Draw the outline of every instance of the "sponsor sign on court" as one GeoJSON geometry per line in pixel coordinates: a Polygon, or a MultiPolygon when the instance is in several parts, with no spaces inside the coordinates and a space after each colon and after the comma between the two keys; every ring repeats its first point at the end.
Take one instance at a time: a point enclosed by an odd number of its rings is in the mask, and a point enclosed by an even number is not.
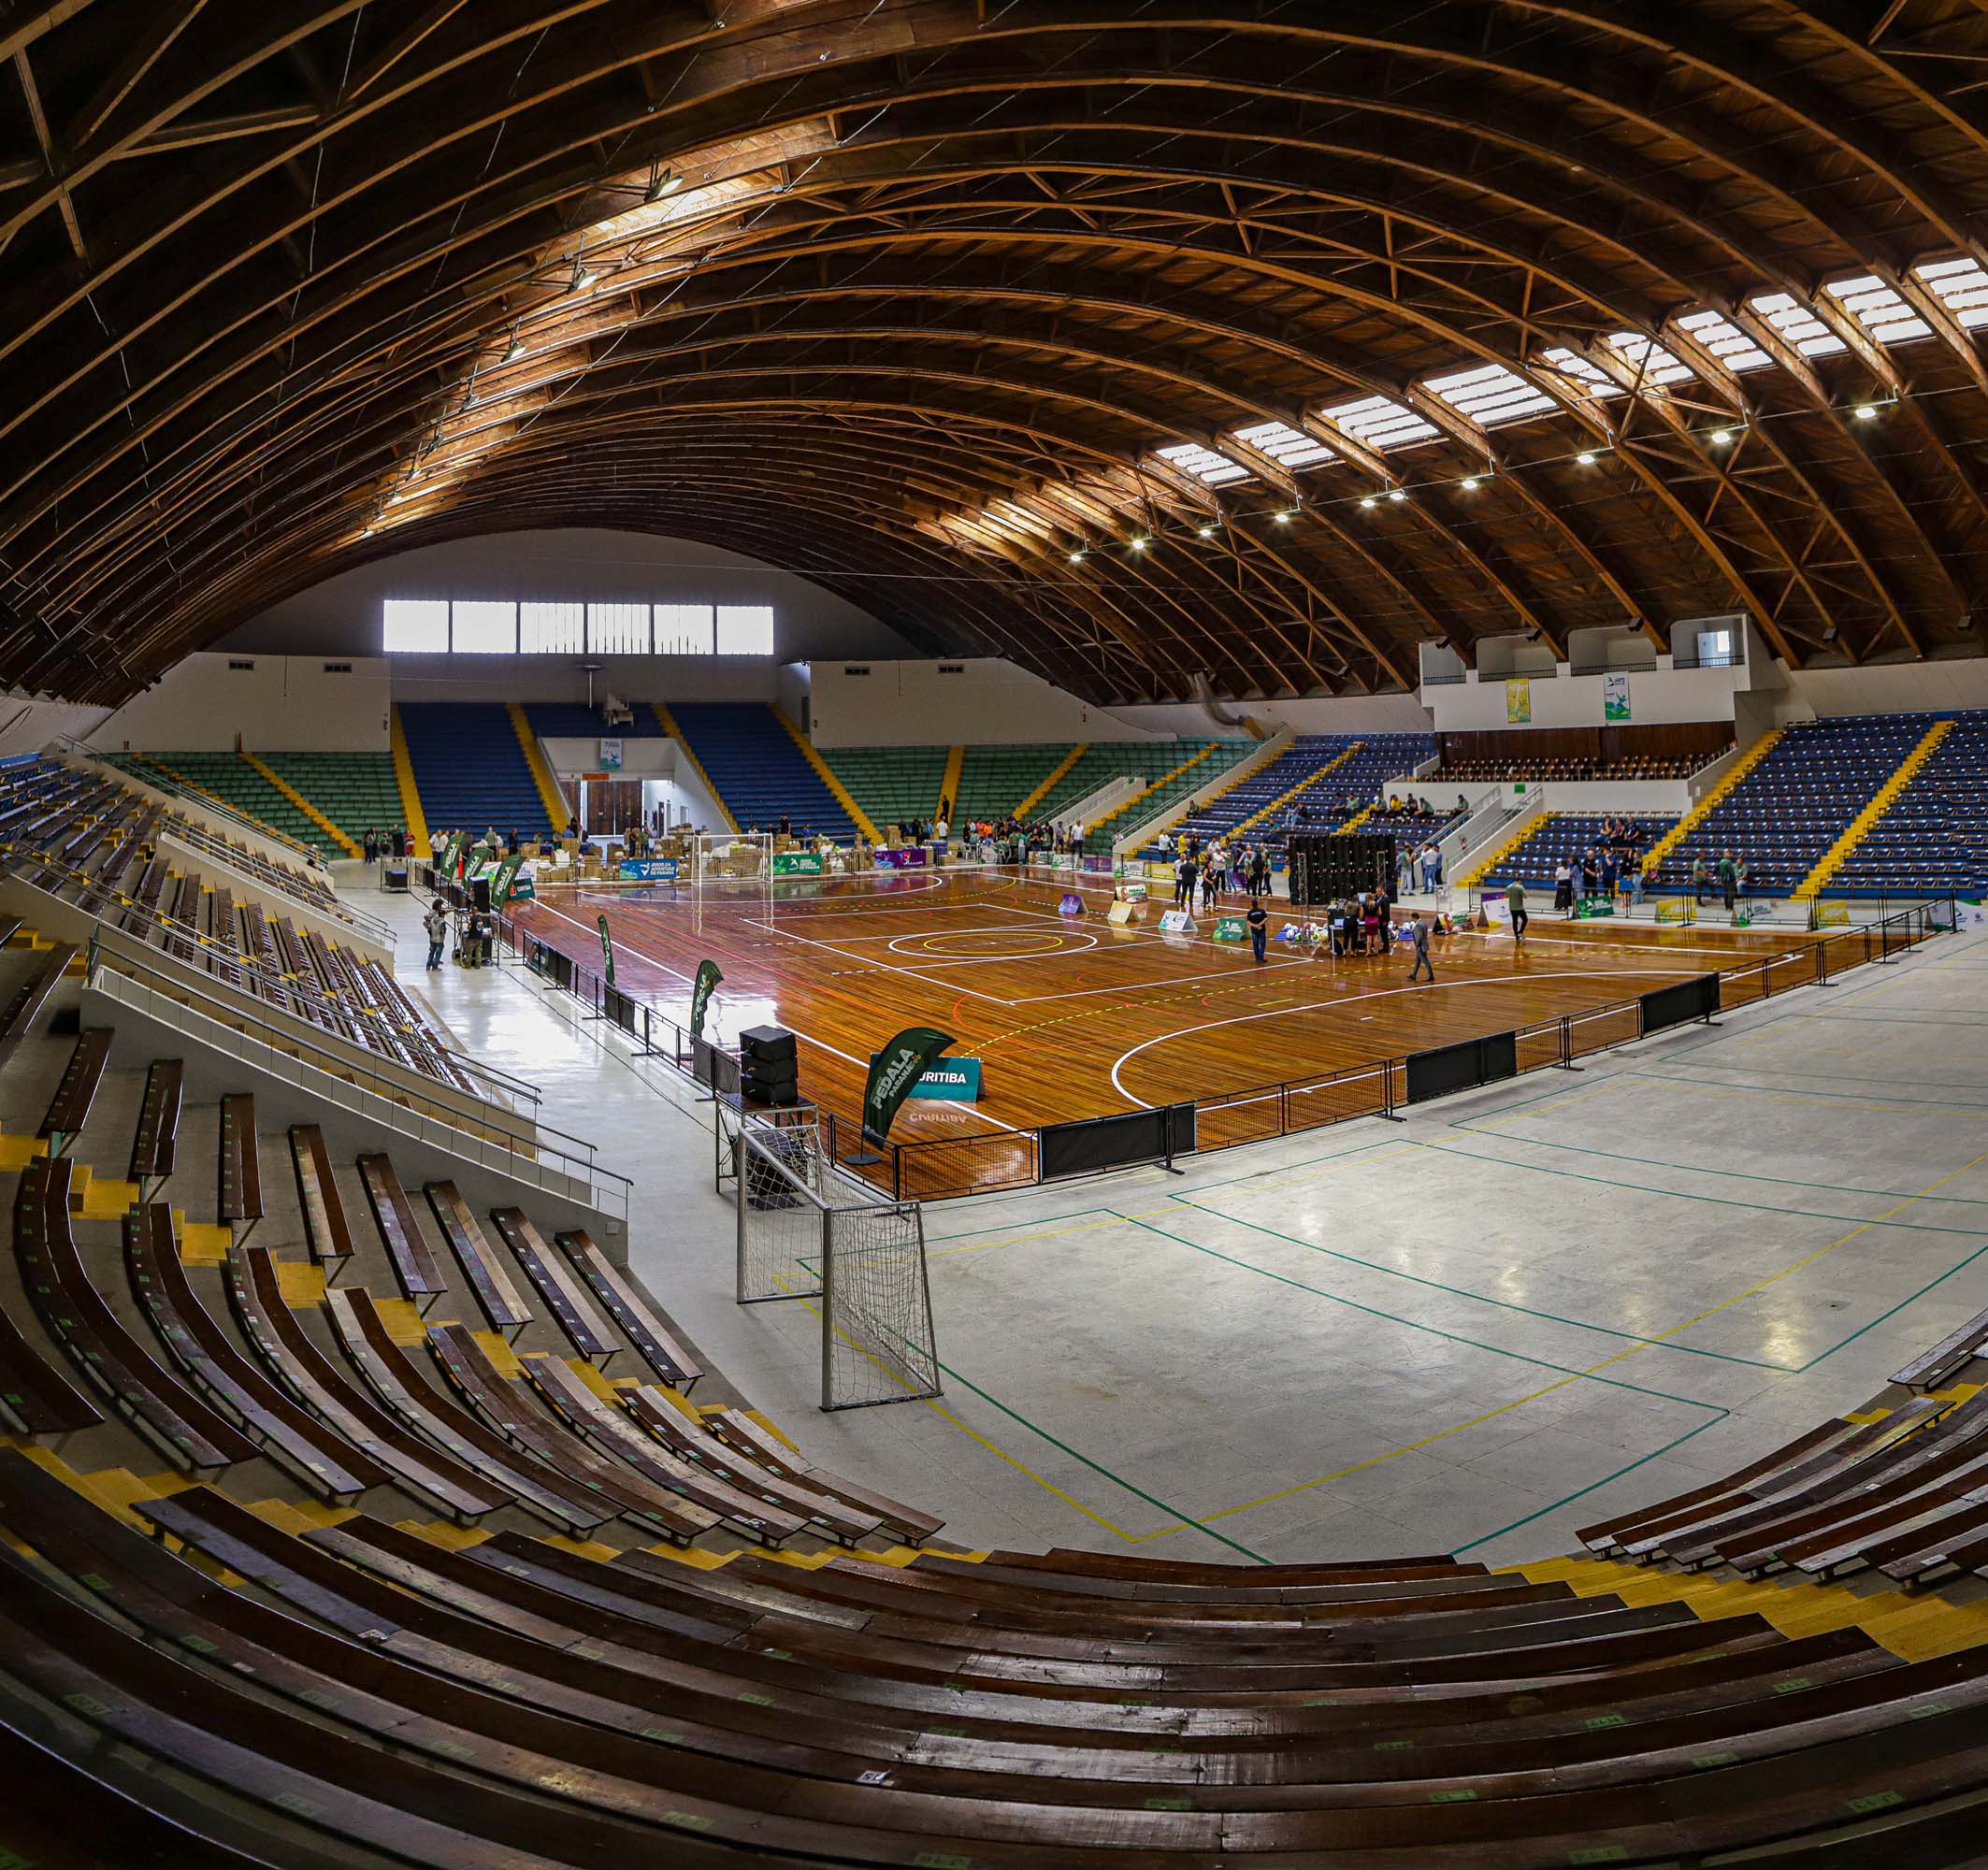
{"type": "Polygon", "coordinates": [[[823,875],[825,868],[823,856],[817,852],[788,851],[775,853],[772,859],[772,872],[775,876],[789,875],[823,875]]]}
{"type": "Polygon", "coordinates": [[[1118,883],[1115,887],[1115,896],[1118,900],[1126,902],[1144,902],[1149,898],[1146,885],[1142,882],[1118,883]]]}
{"type": "Polygon", "coordinates": [[[618,865],[618,875],[622,880],[638,881],[674,881],[678,874],[678,860],[673,858],[650,857],[646,858],[623,858],[618,865]]]}
{"type": "Polygon", "coordinates": [[[1241,915],[1222,914],[1216,919],[1213,931],[1213,939],[1218,942],[1241,942],[1246,939],[1247,930],[1246,921],[1241,915]]]}
{"type": "Polygon", "coordinates": [[[1107,913],[1107,919],[1110,924],[1120,926],[1131,925],[1143,919],[1144,911],[1142,903],[1121,899],[1113,903],[1107,913]]]}
{"type": "Polygon", "coordinates": [[[1162,932],[1190,934],[1195,932],[1197,925],[1189,913],[1182,910],[1170,910],[1163,913],[1160,918],[1160,927],[1162,932]]]}
{"type": "Polygon", "coordinates": [[[976,1057],[947,1057],[935,1059],[926,1066],[924,1072],[912,1086],[908,1094],[911,1099],[936,1099],[965,1101],[979,1101],[982,1095],[982,1061],[976,1057]]]}
{"type": "Polygon", "coordinates": [[[1084,912],[1084,902],[1082,897],[1074,892],[1066,892],[1062,895],[1058,912],[1064,916],[1081,916],[1084,912]]]}
{"type": "Polygon", "coordinates": [[[873,866],[882,870],[900,870],[927,867],[929,860],[929,851],[923,846],[880,847],[873,850],[873,866]]]}

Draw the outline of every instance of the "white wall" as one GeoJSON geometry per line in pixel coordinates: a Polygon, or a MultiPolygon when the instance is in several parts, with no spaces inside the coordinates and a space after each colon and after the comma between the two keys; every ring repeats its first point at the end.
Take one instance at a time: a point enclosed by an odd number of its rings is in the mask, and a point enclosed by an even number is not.
{"type": "Polygon", "coordinates": [[[1733,721],[1736,695],[1753,685],[1746,668],[1674,670],[1663,657],[1657,669],[1629,673],[1630,722],[1610,724],[1604,719],[1604,675],[1572,676],[1563,663],[1553,675],[1531,676],[1531,719],[1524,724],[1508,722],[1506,683],[1503,679],[1480,680],[1473,670],[1463,683],[1431,685],[1424,692],[1437,732],[1503,730],[1508,727],[1558,728],[1733,721]]]}
{"type": "Polygon", "coordinates": [[[228,751],[238,734],[250,752],[305,750],[386,750],[390,741],[388,666],[383,658],[269,655],[217,653],[190,654],[159,682],[104,720],[90,736],[90,744],[109,750],[228,751]],[[327,672],[327,661],[345,663],[349,672],[327,672]]]}
{"type": "MultiPolygon", "coordinates": [[[[382,601],[389,596],[772,604],[779,657],[789,661],[818,654],[904,655],[917,650],[866,611],[810,581],[743,554],[685,539],[609,529],[528,529],[423,547],[355,568],[304,591],[246,622],[215,647],[286,653],[379,654],[382,601]]],[[[634,691],[639,698],[666,698],[677,692],[651,682],[634,691]]],[[[772,698],[771,669],[764,693],[750,698],[772,698]]],[[[562,665],[581,658],[550,658],[562,665]]]]}
{"type": "Polygon", "coordinates": [[[811,738],[816,746],[829,748],[890,744],[972,744],[1146,740],[1165,730],[1145,727],[1093,706],[1002,658],[925,661],[817,657],[810,663],[811,738]]]}
{"type": "Polygon", "coordinates": [[[0,758],[41,751],[61,735],[79,740],[86,739],[109,712],[104,707],[46,699],[9,690],[0,695],[0,758]]]}
{"type": "Polygon", "coordinates": [[[1988,655],[1924,662],[1836,669],[1784,670],[1788,689],[1778,698],[1777,718],[1783,723],[1833,715],[1919,712],[1947,712],[1966,709],[1988,708],[1988,655]]]}

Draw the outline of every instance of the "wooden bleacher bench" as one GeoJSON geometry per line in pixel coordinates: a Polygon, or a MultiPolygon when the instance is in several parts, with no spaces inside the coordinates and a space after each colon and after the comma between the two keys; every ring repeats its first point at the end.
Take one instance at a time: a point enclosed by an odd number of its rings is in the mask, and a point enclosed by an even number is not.
{"type": "Polygon", "coordinates": [[[751,1539],[772,1545],[807,1530],[807,1518],[767,1498],[756,1498],[701,1472],[644,1433],[634,1419],[599,1397],[563,1359],[545,1354],[532,1354],[521,1359],[526,1381],[547,1408],[589,1447],[629,1468],[648,1483],[696,1503],[751,1539]]]}
{"type": "Polygon", "coordinates": [[[626,1275],[608,1259],[583,1229],[558,1232],[555,1241],[575,1274],[589,1288],[643,1361],[663,1381],[688,1394],[702,1372],[686,1351],[678,1344],[626,1275]]]}
{"type": "MultiPolygon", "coordinates": [[[[742,1493],[802,1518],[841,1543],[851,1544],[884,1531],[882,1516],[855,1508],[828,1494],[807,1489],[733,1450],[697,1425],[659,1393],[637,1388],[619,1390],[622,1404],[646,1432],[680,1459],[742,1493]]],[[[526,1359],[527,1375],[534,1366],[526,1359]]]]}
{"type": "Polygon", "coordinates": [[[942,1530],[945,1521],[886,1497],[812,1464],[740,1410],[730,1409],[703,1417],[708,1430],[727,1446],[756,1462],[773,1474],[840,1501],[862,1513],[874,1513],[896,1537],[910,1545],[920,1545],[942,1530]]]}
{"type": "Polygon", "coordinates": [[[355,1253],[349,1226],[321,1129],[314,1125],[292,1125],[289,1140],[308,1250],[312,1261],[325,1268],[327,1278],[335,1278],[355,1253]]]}
{"type": "Polygon", "coordinates": [[[620,1349],[583,1287],[519,1208],[493,1209],[490,1216],[499,1235],[546,1308],[559,1325],[575,1352],[604,1369],[620,1349]]]}
{"type": "Polygon", "coordinates": [[[425,1313],[447,1288],[446,1277],[420,1229],[411,1205],[387,1156],[376,1153],[358,1156],[356,1163],[374,1219],[402,1296],[425,1313]]]}
{"type": "Polygon", "coordinates": [[[138,1184],[142,1193],[150,1184],[168,1178],[174,1170],[183,1081],[183,1060],[159,1059],[149,1064],[130,1158],[129,1179],[138,1184]]]}
{"type": "Polygon", "coordinates": [[[0,1011],[0,1067],[12,1057],[31,1031],[35,1020],[62,980],[69,963],[79,951],[72,945],[58,945],[42,957],[0,1011]]]}
{"type": "Polygon", "coordinates": [[[50,1141],[53,1154],[65,1154],[69,1144],[85,1124],[107,1069],[114,1037],[112,1028],[92,1028],[81,1031],[65,1065],[61,1081],[36,1134],[50,1141]]]}
{"type": "Polygon", "coordinates": [[[367,1292],[361,1288],[326,1290],[326,1310],[345,1354],[382,1402],[407,1429],[528,1511],[578,1538],[585,1536],[616,1516],[617,1509],[606,1502],[580,1497],[585,1489],[539,1462],[514,1454],[498,1435],[464,1409],[433,1389],[385,1329],[367,1292]]]}
{"type": "Polygon", "coordinates": [[[108,1399],[116,1412],[181,1468],[200,1474],[252,1458],[256,1450],[236,1429],[145,1351],[91,1282],[74,1241],[69,1216],[70,1164],[65,1160],[36,1157],[22,1172],[15,1202],[14,1237],[22,1281],[42,1322],[93,1386],[108,1399]]]}
{"type": "Polygon", "coordinates": [[[252,1094],[224,1094],[220,1105],[217,1214],[222,1222],[231,1225],[247,1222],[250,1230],[264,1216],[258,1146],[252,1094]]]}
{"type": "Polygon", "coordinates": [[[167,1352],[207,1401],[294,1474],[318,1498],[343,1505],[372,1487],[390,1483],[391,1474],[294,1402],[246,1356],[200,1302],[180,1258],[168,1205],[156,1202],[133,1209],[124,1219],[125,1260],[135,1297],[167,1352]]]}
{"type": "Polygon", "coordinates": [[[1914,1390],[1924,1390],[1939,1387],[1988,1345],[1988,1310],[1982,1311],[1891,1375],[1891,1383],[1914,1390]]]}
{"type": "Polygon", "coordinates": [[[468,1281],[480,1307],[492,1329],[513,1337],[532,1321],[533,1315],[526,1306],[509,1274],[491,1249],[474,1217],[453,1181],[425,1183],[424,1190],[439,1229],[468,1281]]]}
{"type": "Polygon", "coordinates": [[[611,1506],[616,1514],[684,1545],[718,1526],[719,1515],[601,1455],[530,1403],[528,1390],[504,1377],[488,1359],[468,1328],[458,1325],[430,1327],[426,1339],[432,1358],[451,1388],[475,1417],[486,1425],[505,1445],[538,1461],[570,1487],[578,1486],[611,1506]]]}
{"type": "Polygon", "coordinates": [[[266,1249],[238,1246],[230,1250],[224,1281],[238,1328],[280,1384],[350,1445],[391,1474],[396,1486],[460,1524],[472,1524],[509,1501],[509,1495],[494,1488],[470,1466],[450,1460],[414,1434],[320,1348],[283,1297],[278,1262],[266,1249]]]}

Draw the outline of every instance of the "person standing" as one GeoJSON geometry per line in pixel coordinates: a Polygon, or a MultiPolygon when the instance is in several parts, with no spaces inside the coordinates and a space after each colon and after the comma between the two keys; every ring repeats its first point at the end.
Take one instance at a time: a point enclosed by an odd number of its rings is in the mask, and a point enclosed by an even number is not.
{"type": "Polygon", "coordinates": [[[1573,870],[1570,861],[1563,858],[1556,867],[1554,877],[1555,890],[1553,907],[1564,914],[1571,915],[1574,902],[1573,870]]]}
{"type": "Polygon", "coordinates": [[[448,929],[448,915],[444,901],[438,897],[423,919],[423,925],[428,940],[426,970],[431,971],[440,969],[442,949],[448,929]]]}
{"type": "Polygon", "coordinates": [[[1195,860],[1190,853],[1182,856],[1176,868],[1175,876],[1174,905],[1177,910],[1191,910],[1193,893],[1197,873],[1195,860]]]}
{"type": "Polygon", "coordinates": [[[1721,852],[1718,864],[1718,876],[1724,906],[1728,912],[1735,911],[1736,904],[1737,882],[1738,873],[1732,851],[1728,849],[1721,852]]]}
{"type": "Polygon", "coordinates": [[[1258,966],[1266,962],[1268,914],[1260,898],[1252,894],[1246,918],[1249,930],[1254,961],[1258,966]]]}
{"type": "Polygon", "coordinates": [[[1413,943],[1414,960],[1408,979],[1411,984],[1417,983],[1422,970],[1427,969],[1428,982],[1434,985],[1435,977],[1428,944],[1429,928],[1417,912],[1410,915],[1411,939],[1413,943]]]}
{"type": "Polygon", "coordinates": [[[1505,894],[1515,942],[1522,945],[1529,922],[1524,884],[1515,876],[1507,885],[1505,894]]]}
{"type": "Polygon", "coordinates": [[[1691,877],[1697,905],[1705,906],[1708,899],[1711,879],[1702,856],[1693,859],[1691,877]]]}

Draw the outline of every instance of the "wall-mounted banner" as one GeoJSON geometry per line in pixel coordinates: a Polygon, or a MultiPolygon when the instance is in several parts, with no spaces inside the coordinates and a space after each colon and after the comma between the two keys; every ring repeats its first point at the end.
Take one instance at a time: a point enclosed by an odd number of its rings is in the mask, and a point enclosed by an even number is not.
{"type": "Polygon", "coordinates": [[[679,860],[674,858],[623,858],[618,862],[617,874],[622,880],[638,881],[675,881],[679,873],[679,860]]]}
{"type": "Polygon", "coordinates": [[[801,875],[818,876],[825,873],[824,857],[816,851],[798,851],[775,852],[772,860],[772,874],[776,876],[801,875]]]}
{"type": "Polygon", "coordinates": [[[1505,690],[1508,725],[1528,724],[1532,719],[1531,686],[1530,677],[1510,677],[1505,680],[1505,690]]]}
{"type": "Polygon", "coordinates": [[[713,960],[707,958],[699,962],[693,984],[690,1010],[690,1031],[694,1037],[701,1036],[708,1004],[713,990],[724,979],[713,960]]]}
{"type": "Polygon", "coordinates": [[[1084,901],[1081,896],[1074,892],[1067,892],[1062,895],[1059,909],[1059,914],[1066,916],[1081,916],[1084,912],[1084,901]]]}
{"type": "Polygon", "coordinates": [[[876,847],[873,851],[873,864],[875,868],[899,870],[926,867],[929,861],[929,852],[923,845],[899,848],[876,847]]]}
{"type": "Polygon", "coordinates": [[[872,1057],[864,1095],[862,1134],[872,1144],[883,1144],[899,1107],[929,1066],[953,1043],[952,1037],[931,1028],[903,1028],[872,1057]]]}
{"type": "Polygon", "coordinates": [[[621,770],[623,762],[623,740],[619,737],[602,737],[599,741],[599,757],[601,766],[607,772],[613,773],[621,770]]]}
{"type": "Polygon", "coordinates": [[[1606,723],[1622,723],[1631,720],[1630,680],[1627,671],[1606,671],[1604,676],[1604,714],[1606,723]]]}
{"type": "Polygon", "coordinates": [[[946,1057],[933,1060],[911,1086],[908,1096],[914,1098],[978,1102],[982,1095],[982,1061],[975,1057],[946,1057]]]}
{"type": "Polygon", "coordinates": [[[607,915],[603,913],[598,916],[598,927],[604,957],[605,982],[611,987],[615,985],[613,948],[607,915]]]}

